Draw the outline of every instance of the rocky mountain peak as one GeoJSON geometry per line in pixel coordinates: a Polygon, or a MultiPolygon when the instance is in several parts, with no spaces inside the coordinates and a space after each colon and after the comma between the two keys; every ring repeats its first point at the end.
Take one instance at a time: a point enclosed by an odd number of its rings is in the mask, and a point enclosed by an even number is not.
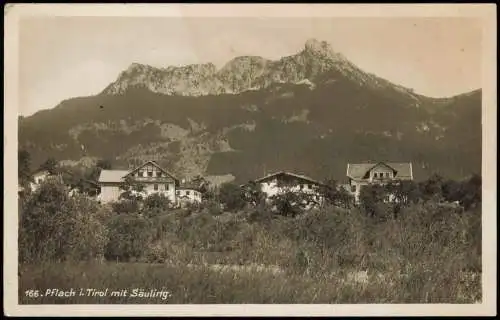
{"type": "Polygon", "coordinates": [[[151,66],[147,66],[147,65],[135,62],[134,62],[129,65],[129,67],[122,73],[125,74],[131,74],[141,72],[143,72],[148,69],[152,68],[151,66]]]}
{"type": "Polygon", "coordinates": [[[306,41],[304,48],[303,53],[311,57],[334,60],[337,61],[348,61],[343,55],[339,53],[334,51],[330,43],[312,38],[306,41]]]}
{"type": "Polygon", "coordinates": [[[333,51],[330,45],[325,41],[320,41],[316,39],[312,38],[306,41],[305,46],[305,50],[309,52],[316,53],[327,53],[331,51],[333,51]]]}
{"type": "Polygon", "coordinates": [[[335,70],[351,80],[363,85],[377,86],[376,79],[365,73],[347,60],[343,55],[334,51],[328,42],[311,38],[306,41],[303,50],[294,55],[284,57],[278,60],[269,60],[259,56],[243,56],[235,57],[218,70],[213,63],[193,64],[181,66],[170,66],[166,68],[158,68],[134,62],[118,78],[103,91],[104,94],[122,94],[132,87],[144,87],[154,92],[170,95],[172,94],[194,96],[227,93],[235,94],[244,91],[265,88],[274,83],[281,82],[296,83],[308,79],[314,83],[319,76],[331,70],[335,70]]]}

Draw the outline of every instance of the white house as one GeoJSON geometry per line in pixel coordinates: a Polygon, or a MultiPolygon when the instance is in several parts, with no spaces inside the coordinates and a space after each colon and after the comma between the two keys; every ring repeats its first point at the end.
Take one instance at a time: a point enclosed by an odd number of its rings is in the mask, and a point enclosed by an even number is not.
{"type": "Polygon", "coordinates": [[[177,203],[181,206],[186,203],[201,203],[202,199],[202,194],[197,185],[190,182],[188,182],[182,181],[178,188],[177,187],[176,193],[177,203]]]}
{"type": "Polygon", "coordinates": [[[347,176],[349,181],[347,187],[348,191],[355,197],[356,202],[359,202],[360,191],[363,186],[376,184],[380,185],[384,185],[392,181],[414,180],[413,179],[412,163],[377,162],[379,163],[367,163],[347,164],[347,176]]]}
{"type": "Polygon", "coordinates": [[[286,192],[299,192],[311,195],[315,201],[319,203],[323,200],[320,194],[321,183],[313,179],[306,176],[284,171],[279,172],[267,175],[253,181],[260,185],[261,191],[265,193],[268,199],[273,196],[279,194],[283,194],[286,192]]]}
{"type": "Polygon", "coordinates": [[[37,190],[40,185],[49,178],[56,178],[62,179],[61,175],[59,174],[51,174],[48,170],[42,169],[32,173],[31,176],[32,178],[30,182],[30,189],[32,192],[37,190]]]}
{"type": "Polygon", "coordinates": [[[119,187],[126,181],[127,177],[133,183],[141,184],[144,188],[144,192],[145,196],[155,193],[163,193],[172,203],[176,203],[176,190],[179,184],[179,180],[170,173],[161,167],[154,161],[148,161],[143,164],[130,170],[102,170],[100,174],[98,182],[101,188],[101,192],[99,198],[101,202],[105,203],[117,201],[123,191],[119,187]]]}

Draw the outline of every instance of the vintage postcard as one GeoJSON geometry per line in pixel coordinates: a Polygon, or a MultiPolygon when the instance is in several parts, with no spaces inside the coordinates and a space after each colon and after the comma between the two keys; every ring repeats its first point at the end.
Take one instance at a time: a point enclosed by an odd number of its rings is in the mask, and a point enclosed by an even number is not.
{"type": "Polygon", "coordinates": [[[5,35],[4,106],[4,293],[6,315],[222,316],[455,315],[495,315],[496,311],[496,17],[495,5],[271,4],[9,4],[4,7],[5,35]]]}

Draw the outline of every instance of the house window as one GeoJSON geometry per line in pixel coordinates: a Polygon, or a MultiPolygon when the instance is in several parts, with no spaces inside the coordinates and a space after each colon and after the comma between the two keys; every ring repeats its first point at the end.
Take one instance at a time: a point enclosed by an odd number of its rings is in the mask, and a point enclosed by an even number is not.
{"type": "Polygon", "coordinates": [[[304,187],[304,185],[300,184],[300,189],[302,190],[304,187]]]}
{"type": "Polygon", "coordinates": [[[153,172],[152,171],[148,171],[147,173],[149,177],[152,177],[153,176],[153,172]]]}
{"type": "Polygon", "coordinates": [[[42,180],[42,178],[38,178],[38,182],[39,184],[42,183],[43,178],[42,180]]]}
{"type": "Polygon", "coordinates": [[[180,195],[180,191],[178,189],[176,192],[176,195],[180,195]]]}
{"type": "Polygon", "coordinates": [[[162,177],[162,172],[158,171],[157,172],[157,177],[162,177]]]}
{"type": "Polygon", "coordinates": [[[186,191],[186,195],[190,196],[188,195],[190,195],[190,191],[186,191]]]}
{"type": "Polygon", "coordinates": [[[308,184],[308,188],[311,189],[312,189],[312,185],[310,184],[308,184]]]}
{"type": "Polygon", "coordinates": [[[351,188],[351,192],[356,192],[356,185],[352,185],[351,188]]]}
{"type": "Polygon", "coordinates": [[[390,177],[390,173],[388,171],[386,174],[387,179],[388,178],[390,177]]]}
{"type": "Polygon", "coordinates": [[[166,184],[165,183],[164,188],[167,192],[169,190],[169,186],[170,185],[166,184]]]}
{"type": "Polygon", "coordinates": [[[154,190],[157,191],[158,189],[158,184],[154,184],[154,190]]]}

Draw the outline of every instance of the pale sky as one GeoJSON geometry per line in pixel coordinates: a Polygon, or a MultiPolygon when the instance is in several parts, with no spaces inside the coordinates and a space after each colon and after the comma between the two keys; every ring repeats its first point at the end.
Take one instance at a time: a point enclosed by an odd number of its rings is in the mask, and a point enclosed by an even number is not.
{"type": "Polygon", "coordinates": [[[23,17],[19,24],[19,112],[23,115],[30,115],[42,109],[52,108],[65,99],[99,93],[133,62],[147,64],[157,67],[212,62],[219,68],[234,57],[241,55],[256,55],[271,59],[294,54],[302,49],[307,39],[312,38],[329,42],[334,50],[343,54],[360,68],[393,82],[413,89],[418,93],[434,97],[445,97],[470,91],[481,87],[481,21],[469,18],[219,18],[137,17],[23,17]]]}

